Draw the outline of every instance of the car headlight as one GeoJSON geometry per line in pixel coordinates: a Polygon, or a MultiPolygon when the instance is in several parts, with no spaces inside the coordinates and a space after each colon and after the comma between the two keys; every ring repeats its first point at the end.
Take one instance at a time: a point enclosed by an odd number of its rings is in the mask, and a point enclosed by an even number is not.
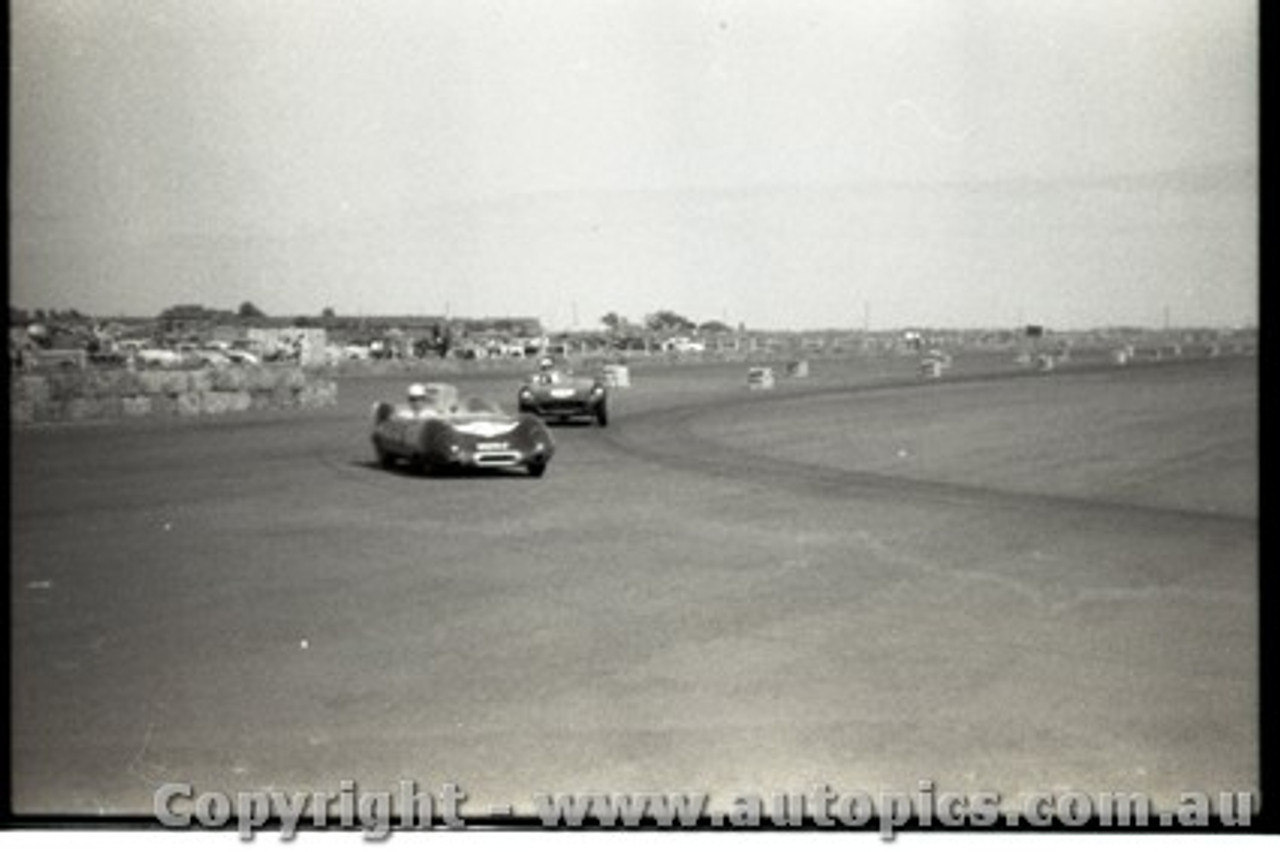
{"type": "Polygon", "coordinates": [[[599,385],[594,385],[591,390],[591,395],[596,396],[600,396],[604,394],[605,390],[603,386],[599,385]]]}
{"type": "Polygon", "coordinates": [[[530,400],[533,398],[533,394],[531,390],[527,388],[521,388],[518,395],[520,400],[530,400]]]}

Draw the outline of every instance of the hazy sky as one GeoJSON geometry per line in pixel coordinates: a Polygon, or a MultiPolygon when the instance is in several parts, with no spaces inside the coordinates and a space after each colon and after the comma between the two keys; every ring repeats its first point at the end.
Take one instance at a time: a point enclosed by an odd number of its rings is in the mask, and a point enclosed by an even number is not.
{"type": "Polygon", "coordinates": [[[656,308],[761,327],[819,327],[912,325],[989,326],[1038,321],[1057,327],[1141,323],[1220,324],[1255,322],[1258,284],[1258,9],[1244,0],[736,0],[11,0],[11,304],[145,315],[184,301],[231,308],[248,299],[272,314],[425,313],[537,315],[554,327],[592,326],[611,309],[637,320],[656,308]]]}

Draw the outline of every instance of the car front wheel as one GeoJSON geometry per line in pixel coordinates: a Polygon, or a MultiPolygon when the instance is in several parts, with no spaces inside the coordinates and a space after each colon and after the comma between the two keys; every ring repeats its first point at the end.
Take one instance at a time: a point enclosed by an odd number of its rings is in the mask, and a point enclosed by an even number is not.
{"type": "Polygon", "coordinates": [[[389,470],[395,467],[396,459],[394,455],[388,452],[381,447],[375,447],[377,461],[380,467],[389,470]]]}

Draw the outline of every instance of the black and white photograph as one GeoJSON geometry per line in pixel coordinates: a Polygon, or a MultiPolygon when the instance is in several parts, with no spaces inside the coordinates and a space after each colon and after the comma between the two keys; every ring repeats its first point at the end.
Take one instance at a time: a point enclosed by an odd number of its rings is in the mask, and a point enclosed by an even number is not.
{"type": "Polygon", "coordinates": [[[5,824],[34,832],[73,827],[291,840],[581,828],[844,833],[857,840],[1020,832],[1250,835],[1263,827],[1259,523],[1260,8],[1240,0],[15,0],[9,4],[10,733],[5,824]]]}

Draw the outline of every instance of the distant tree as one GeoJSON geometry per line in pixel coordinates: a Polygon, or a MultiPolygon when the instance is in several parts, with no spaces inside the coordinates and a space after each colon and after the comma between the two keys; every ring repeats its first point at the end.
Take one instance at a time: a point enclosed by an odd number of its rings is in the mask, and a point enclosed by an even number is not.
{"type": "Polygon", "coordinates": [[[241,303],[237,311],[237,316],[242,319],[255,318],[261,318],[267,315],[260,309],[250,301],[246,301],[241,303]]]}
{"type": "Polygon", "coordinates": [[[613,333],[616,334],[625,326],[626,320],[616,312],[612,311],[600,318],[600,322],[613,333]]]}
{"type": "Polygon", "coordinates": [[[330,320],[336,319],[336,310],[332,307],[325,307],[321,313],[321,319],[330,320]]]}
{"type": "Polygon", "coordinates": [[[701,324],[698,328],[702,332],[708,334],[721,334],[730,332],[732,330],[730,326],[723,322],[716,320],[711,320],[701,324]]]}
{"type": "Polygon", "coordinates": [[[204,318],[209,316],[215,312],[199,304],[177,304],[169,307],[163,310],[159,315],[161,319],[187,319],[204,318]]]}
{"type": "Polygon", "coordinates": [[[687,318],[673,311],[664,309],[647,315],[645,319],[645,325],[649,330],[659,332],[688,331],[696,328],[696,324],[687,318]]]}

